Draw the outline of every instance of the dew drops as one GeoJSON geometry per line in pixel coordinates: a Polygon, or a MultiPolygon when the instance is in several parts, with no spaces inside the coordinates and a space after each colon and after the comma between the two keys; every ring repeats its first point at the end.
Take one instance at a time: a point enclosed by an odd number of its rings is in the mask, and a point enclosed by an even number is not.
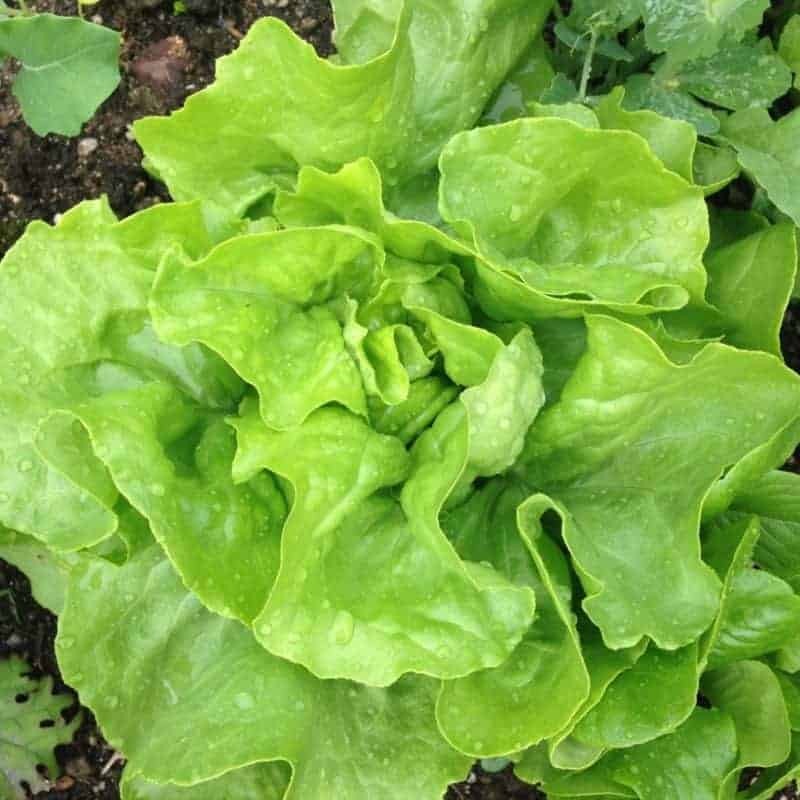
{"type": "Polygon", "coordinates": [[[8,503],[10,499],[10,497],[8,493],[4,492],[0,492],[0,503],[8,503]]]}
{"type": "Polygon", "coordinates": [[[235,703],[238,708],[242,710],[248,710],[254,707],[255,703],[252,695],[243,692],[236,695],[235,699],[235,703]]]}
{"type": "Polygon", "coordinates": [[[19,471],[23,473],[28,472],[32,470],[34,465],[32,461],[28,459],[24,459],[19,462],[18,467],[19,471]]]}
{"type": "Polygon", "coordinates": [[[165,488],[162,484],[156,483],[151,485],[150,490],[153,495],[157,497],[163,497],[165,494],[165,488]]]}
{"type": "Polygon", "coordinates": [[[354,620],[351,614],[347,610],[342,610],[337,613],[331,628],[330,635],[333,642],[339,645],[346,645],[352,640],[354,632],[354,620]]]}
{"type": "Polygon", "coordinates": [[[509,219],[513,222],[519,222],[521,219],[523,214],[523,210],[521,206],[515,204],[511,206],[509,215],[509,219]]]}
{"type": "Polygon", "coordinates": [[[63,649],[70,649],[75,645],[75,641],[72,637],[66,636],[62,637],[58,640],[59,646],[63,649]]]}
{"type": "Polygon", "coordinates": [[[115,709],[119,704],[119,699],[113,695],[106,698],[106,705],[111,709],[115,709]]]}
{"type": "Polygon", "coordinates": [[[489,21],[487,17],[482,17],[479,21],[479,27],[482,32],[488,31],[489,25],[489,21]]]}
{"type": "Polygon", "coordinates": [[[267,637],[271,635],[273,629],[271,624],[267,623],[260,627],[260,631],[261,635],[267,637]]]}
{"type": "Polygon", "coordinates": [[[303,712],[305,709],[305,703],[301,700],[300,700],[296,702],[294,707],[297,712],[303,712]]]}

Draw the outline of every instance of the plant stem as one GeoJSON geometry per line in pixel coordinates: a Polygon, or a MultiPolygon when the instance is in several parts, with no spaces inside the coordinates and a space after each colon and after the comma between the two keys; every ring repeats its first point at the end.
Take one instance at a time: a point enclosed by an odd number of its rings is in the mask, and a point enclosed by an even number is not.
{"type": "Polygon", "coordinates": [[[578,101],[585,102],[588,87],[588,83],[591,75],[592,67],[592,63],[597,42],[598,36],[597,30],[593,28],[591,31],[589,44],[583,66],[579,88],[578,101]]]}

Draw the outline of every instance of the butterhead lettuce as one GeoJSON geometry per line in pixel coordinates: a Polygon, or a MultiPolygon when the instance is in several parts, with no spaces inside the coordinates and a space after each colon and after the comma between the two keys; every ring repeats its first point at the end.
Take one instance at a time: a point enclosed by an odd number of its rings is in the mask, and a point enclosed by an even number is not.
{"type": "MultiPolygon", "coordinates": [[[[579,112],[547,101],[516,109],[523,118],[492,124],[497,105],[541,59],[541,29],[550,4],[536,0],[338,0],[337,58],[324,61],[275,19],[257,22],[236,53],[221,62],[217,82],[170,117],[140,121],[134,128],[150,168],[166,182],[175,200],[118,222],[103,199],[80,204],[54,226],[34,222],[0,265],[0,556],[16,563],[44,562],[31,576],[60,615],[57,649],[60,668],[127,762],[122,792],[125,799],[435,800],[480,757],[507,757],[553,797],[730,800],[745,766],[769,768],[745,796],[759,799],[800,768],[800,477],[777,471],[800,439],[800,379],[781,360],[777,329],[797,277],[795,233],[790,223],[741,225],[708,210],[705,197],[734,176],[689,124],[623,108],[621,90],[579,112]]],[[[692,18],[713,38],[723,23],[693,9],[671,39],[658,3],[643,3],[648,36],[659,50],[682,52],[692,40],[692,18]]],[[[725,137],[743,156],[759,145],[733,117],[725,137]]]]}

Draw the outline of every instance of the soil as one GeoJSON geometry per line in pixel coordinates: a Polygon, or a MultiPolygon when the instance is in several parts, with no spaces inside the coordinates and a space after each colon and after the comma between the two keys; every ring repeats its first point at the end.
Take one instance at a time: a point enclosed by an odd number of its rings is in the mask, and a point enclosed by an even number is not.
{"type": "MultiPolygon", "coordinates": [[[[11,93],[14,65],[0,66],[0,258],[32,219],[51,221],[80,201],[105,194],[120,218],[169,198],[164,188],[141,168],[141,151],[129,135],[129,124],[147,114],[164,114],[181,106],[187,96],[213,82],[215,59],[232,51],[255,20],[268,14],[280,17],[324,55],[332,53],[332,16],[328,0],[204,0],[186,5],[205,6],[208,14],[177,13],[173,0],[101,0],[86,13],[92,20],[122,31],[121,84],[78,136],[71,139],[54,135],[39,138],[25,125],[11,93]]],[[[53,789],[35,794],[35,800],[119,800],[118,782],[125,762],[105,742],[90,712],[80,708],[76,695],[61,680],[54,652],[55,617],[33,601],[27,577],[0,559],[0,659],[19,654],[30,664],[33,677],[53,676],[56,692],[72,695],[74,702],[65,714],[69,719],[82,712],[82,723],[71,744],[58,748],[56,755],[62,774],[53,777],[53,789]]],[[[510,767],[493,775],[475,767],[465,782],[451,786],[445,800],[541,800],[545,795],[516,779],[510,767]]],[[[788,310],[781,335],[787,363],[800,372],[800,306],[788,310]]],[[[34,0],[28,4],[36,10],[74,15],[76,0],[34,0]]],[[[799,800],[795,784],[775,796],[775,800],[799,800]]],[[[800,460],[793,458],[787,467],[800,471],[800,460]]]]}

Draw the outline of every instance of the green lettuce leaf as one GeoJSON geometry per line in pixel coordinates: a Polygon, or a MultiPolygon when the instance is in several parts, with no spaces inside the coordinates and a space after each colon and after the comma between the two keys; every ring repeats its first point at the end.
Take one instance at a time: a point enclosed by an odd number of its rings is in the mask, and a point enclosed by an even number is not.
{"type": "Polygon", "coordinates": [[[645,334],[617,320],[590,316],[587,349],[556,405],[545,411],[534,426],[517,470],[554,500],[564,521],[564,538],[588,595],[582,605],[612,648],[631,646],[647,635],[663,648],[672,649],[692,642],[711,624],[718,602],[720,581],[700,559],[698,528],[700,510],[705,497],[727,466],[762,456],[762,442],[795,427],[800,383],[776,358],[711,344],[686,365],[674,366],[645,334]],[[691,399],[684,391],[688,380],[692,387],[691,399]]]}
{"type": "Polygon", "coordinates": [[[790,755],[791,733],[787,708],[778,678],[767,665],[756,661],[742,661],[737,663],[706,673],[701,684],[703,693],[713,705],[731,716],[735,725],[739,754],[738,765],[727,777],[720,793],[722,797],[733,797],[737,787],[740,768],[748,766],[771,767],[781,764],[790,755]]]}
{"type": "Polygon", "coordinates": [[[26,575],[30,582],[32,595],[38,604],[59,615],[63,607],[66,584],[69,567],[64,558],[60,558],[35,538],[0,529],[0,558],[16,567],[26,575]]]}
{"type": "Polygon", "coordinates": [[[39,421],[55,409],[83,399],[89,390],[84,375],[95,370],[100,385],[105,370],[116,371],[115,363],[141,374],[168,379],[208,407],[230,407],[243,388],[228,366],[199,346],[179,351],[156,340],[147,313],[147,298],[162,251],[176,241],[197,258],[213,246],[198,206],[173,204],[155,207],[118,223],[105,200],[83,203],[65,215],[55,228],[36,221],[4,258],[0,272],[0,348],[5,355],[0,363],[0,452],[0,520],[9,527],[34,536],[59,549],[69,550],[90,546],[110,536],[118,525],[113,509],[118,494],[103,466],[93,458],[86,436],[68,434],[58,449],[58,465],[51,465],[42,458],[34,440],[39,421]],[[37,335],[29,335],[33,324],[37,335]]]}
{"type": "Polygon", "coordinates": [[[234,485],[231,475],[236,436],[220,415],[200,410],[170,385],[159,382],[117,388],[91,400],[54,413],[40,425],[40,446],[49,447],[59,440],[60,430],[73,430],[75,421],[89,434],[96,456],[111,476],[116,487],[145,518],[189,588],[214,612],[250,623],[261,608],[278,571],[280,534],[286,515],[286,501],[270,475],[259,475],[246,485],[234,485]],[[145,474],[139,464],[149,465],[145,474]]]}
{"type": "Polygon", "coordinates": [[[794,189],[800,177],[800,158],[796,144],[797,136],[800,129],[800,112],[795,111],[774,122],[765,109],[753,108],[737,112],[723,121],[720,135],[737,150],[740,166],[766,191],[771,201],[797,224],[800,224],[800,202],[794,189]]]}
{"type": "Polygon", "coordinates": [[[168,342],[183,346],[199,341],[217,352],[247,381],[258,389],[264,423],[276,429],[287,429],[299,424],[314,410],[329,402],[338,402],[355,413],[366,415],[366,400],[360,374],[347,349],[335,303],[343,294],[359,299],[370,291],[383,255],[376,243],[355,230],[310,228],[237,237],[216,248],[202,261],[187,264],[178,254],[163,259],[149,304],[157,333],[168,342]]]}
{"type": "MultiPolygon", "coordinates": [[[[220,61],[214,85],[192,97],[183,109],[168,118],[150,118],[136,122],[135,133],[152,168],[164,179],[175,199],[205,198],[238,216],[266,194],[290,181],[299,166],[312,165],[331,170],[364,155],[372,158],[392,186],[419,177],[433,168],[442,146],[455,132],[471,127],[499,84],[539,31],[550,5],[542,0],[504,0],[499,4],[483,0],[464,10],[454,1],[407,0],[398,18],[391,49],[381,52],[386,41],[381,34],[373,39],[374,26],[370,24],[369,62],[340,66],[318,58],[312,49],[275,18],[256,22],[234,54],[220,61]]],[[[367,55],[360,47],[347,48],[347,33],[339,28],[346,54],[367,55]]],[[[355,24],[361,4],[339,3],[337,10],[350,9],[355,24]]]]}
{"type": "Polygon", "coordinates": [[[443,525],[461,556],[470,561],[488,562],[516,584],[532,588],[536,595],[536,619],[518,646],[501,666],[443,684],[437,705],[437,718],[443,734],[456,748],[471,755],[497,755],[523,749],[555,734],[567,724],[586,697],[590,685],[570,607],[572,590],[567,560],[554,543],[542,532],[538,513],[529,511],[537,499],[525,503],[528,492],[524,487],[499,480],[492,482],[446,516],[443,525]]]}
{"type": "Polygon", "coordinates": [[[800,626],[800,599],[788,584],[766,571],[752,568],[753,552],[760,530],[757,519],[744,517],[729,523],[724,517],[706,532],[704,542],[704,557],[725,581],[719,614],[705,641],[704,652],[708,652],[708,665],[713,668],[776,651],[789,642],[800,626]]]}
{"type": "Polygon", "coordinates": [[[460,400],[444,410],[413,447],[410,458],[399,440],[374,433],[364,422],[340,409],[322,409],[297,428],[280,433],[269,429],[246,407],[241,418],[232,420],[240,440],[233,476],[244,480],[267,468],[293,484],[294,503],[282,537],[281,569],[268,601],[255,623],[256,637],[272,652],[302,664],[321,677],[346,677],[374,685],[387,685],[409,670],[442,677],[456,677],[501,663],[518,643],[533,614],[533,592],[515,588],[494,571],[477,564],[463,564],[442,534],[437,520],[440,507],[458,485],[465,486],[475,477],[494,475],[510,465],[522,448],[525,433],[543,402],[540,359],[530,334],[522,332],[492,360],[484,382],[464,392],[460,400]],[[399,503],[385,489],[405,481],[399,503]],[[430,585],[439,587],[433,600],[430,585]]]}
{"type": "Polygon", "coordinates": [[[736,765],[737,748],[736,729],[730,716],[722,711],[696,708],[689,718],[674,732],[638,746],[612,752],[596,764],[583,772],[556,771],[547,761],[546,753],[530,751],[516,769],[527,779],[540,779],[549,797],[590,798],[638,798],[642,800],[662,800],[666,797],[699,800],[717,800],[724,781],[736,765]]]}
{"type": "Polygon", "coordinates": [[[623,87],[618,87],[601,100],[596,109],[601,126],[606,129],[629,130],[642,136],[648,143],[652,151],[666,167],[691,182],[694,178],[693,167],[693,158],[697,142],[697,135],[694,127],[687,122],[663,116],[647,109],[631,111],[623,107],[625,92],[623,87]]]}
{"type": "Polygon", "coordinates": [[[340,681],[319,682],[302,668],[268,654],[242,624],[213,615],[186,589],[156,546],[134,556],[121,568],[101,560],[89,559],[72,573],[57,642],[58,657],[65,677],[95,713],[109,741],[126,754],[131,775],[152,782],[188,786],[221,777],[237,769],[282,760],[294,767],[286,799],[316,797],[331,791],[348,800],[417,797],[439,800],[448,782],[464,776],[470,760],[450,749],[437,732],[433,712],[436,682],[412,676],[383,691],[340,681]],[[405,731],[403,750],[395,748],[397,730],[405,731]]]}
{"type": "Polygon", "coordinates": [[[731,507],[733,511],[758,515],[761,534],[756,545],[755,560],[766,570],[790,584],[795,591],[800,591],[800,477],[792,473],[775,471],[768,474],[745,489],[736,497],[731,507]]]}
{"type": "MultiPolygon", "coordinates": [[[[560,118],[526,119],[457,135],[445,148],[441,161],[442,178],[440,208],[443,216],[491,262],[520,278],[515,284],[506,279],[508,295],[517,294],[517,306],[504,309],[509,319],[559,315],[577,315],[578,309],[601,305],[634,314],[681,307],[689,298],[702,299],[706,277],[699,260],[708,238],[701,192],[661,165],[641,138],[627,131],[590,130],[560,118]],[[526,287],[560,297],[543,305],[524,292],[526,287]],[[499,178],[503,180],[504,192],[484,192],[478,188],[499,178]],[[675,228],[682,230],[680,238],[674,237],[675,228]]],[[[495,315],[501,302],[497,291],[475,289],[486,313],[495,315]]]]}
{"type": "Polygon", "coordinates": [[[722,319],[727,329],[726,340],[738,347],[745,349],[763,350],[781,356],[780,329],[794,287],[797,268],[797,248],[794,225],[785,223],[760,230],[724,247],[715,250],[705,259],[709,279],[708,300],[721,310],[722,319]]]}

